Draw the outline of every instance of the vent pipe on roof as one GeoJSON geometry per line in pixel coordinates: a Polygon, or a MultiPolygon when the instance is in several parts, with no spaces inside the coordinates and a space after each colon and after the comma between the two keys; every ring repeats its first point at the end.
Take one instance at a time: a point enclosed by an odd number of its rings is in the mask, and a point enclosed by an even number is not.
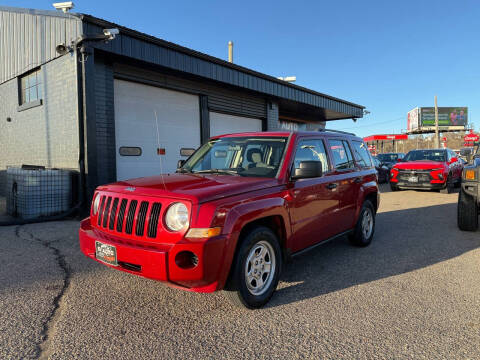
{"type": "Polygon", "coordinates": [[[228,62],[233,63],[233,43],[234,42],[230,41],[228,43],[228,62]]]}

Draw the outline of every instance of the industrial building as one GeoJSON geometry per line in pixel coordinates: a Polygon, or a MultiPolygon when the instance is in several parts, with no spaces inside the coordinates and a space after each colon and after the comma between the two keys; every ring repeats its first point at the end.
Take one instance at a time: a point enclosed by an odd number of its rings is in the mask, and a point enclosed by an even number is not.
{"type": "Polygon", "coordinates": [[[292,84],[243,67],[89,15],[70,12],[35,10],[0,6],[0,191],[5,192],[5,170],[7,166],[29,164],[77,171],[80,175],[80,191],[87,200],[97,185],[123,179],[175,171],[178,160],[183,158],[179,150],[194,149],[213,135],[243,131],[293,129],[319,129],[326,121],[362,117],[364,108],[359,105],[292,84]]]}

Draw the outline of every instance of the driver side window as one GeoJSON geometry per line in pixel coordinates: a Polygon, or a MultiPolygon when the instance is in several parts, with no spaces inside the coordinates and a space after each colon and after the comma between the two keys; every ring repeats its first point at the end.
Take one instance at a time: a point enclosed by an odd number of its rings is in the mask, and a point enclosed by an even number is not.
{"type": "Polygon", "coordinates": [[[301,140],[297,146],[294,160],[294,164],[295,168],[300,168],[300,161],[320,161],[322,165],[322,172],[325,173],[329,171],[329,167],[328,158],[323,141],[319,139],[307,140],[301,140]]]}

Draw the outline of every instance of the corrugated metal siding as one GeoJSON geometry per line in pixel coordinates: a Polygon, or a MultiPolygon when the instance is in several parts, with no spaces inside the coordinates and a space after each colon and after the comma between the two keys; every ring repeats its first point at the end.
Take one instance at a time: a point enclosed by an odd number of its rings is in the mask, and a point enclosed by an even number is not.
{"type": "Polygon", "coordinates": [[[40,15],[33,12],[30,13],[0,10],[0,84],[43,64],[59,56],[56,52],[55,48],[58,44],[72,41],[78,37],[82,31],[82,23],[78,18],[65,16],[50,16],[40,15]]]}
{"type": "MultiPolygon", "coordinates": [[[[324,96],[319,95],[250,74],[239,70],[233,69],[219,63],[213,62],[163,46],[121,32],[114,40],[106,44],[96,44],[98,48],[121,55],[162,66],[171,69],[191,74],[219,82],[241,87],[249,90],[327,109],[344,114],[348,117],[363,117],[363,108],[324,96]]],[[[84,33],[89,34],[97,34],[102,32],[102,28],[95,24],[84,21],[84,33]]]]}

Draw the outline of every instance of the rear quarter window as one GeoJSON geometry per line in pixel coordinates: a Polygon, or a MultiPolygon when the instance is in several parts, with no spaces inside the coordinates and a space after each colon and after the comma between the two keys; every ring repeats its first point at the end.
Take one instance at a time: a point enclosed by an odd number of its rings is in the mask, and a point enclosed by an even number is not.
{"type": "Polygon", "coordinates": [[[328,141],[330,149],[332,156],[333,164],[336,170],[344,170],[353,169],[355,166],[352,154],[349,146],[347,141],[342,140],[330,139],[328,141]]]}
{"type": "Polygon", "coordinates": [[[368,168],[372,167],[372,159],[369,151],[367,147],[364,142],[352,140],[351,142],[357,163],[360,167],[364,168],[368,168]]]}

